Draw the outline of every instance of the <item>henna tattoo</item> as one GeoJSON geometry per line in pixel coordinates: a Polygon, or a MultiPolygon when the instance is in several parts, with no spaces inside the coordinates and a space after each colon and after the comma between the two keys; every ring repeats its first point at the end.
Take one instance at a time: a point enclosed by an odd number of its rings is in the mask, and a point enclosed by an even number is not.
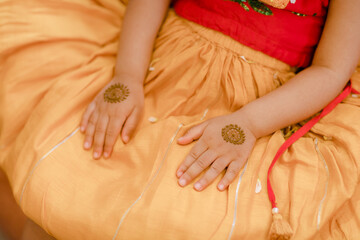
{"type": "Polygon", "coordinates": [[[225,141],[236,145],[239,145],[244,143],[246,138],[244,131],[237,125],[235,124],[231,124],[226,126],[222,129],[222,136],[225,141]]]}
{"type": "Polygon", "coordinates": [[[107,88],[104,94],[104,100],[105,102],[114,103],[119,103],[123,101],[128,97],[130,92],[127,86],[121,83],[117,83],[112,85],[107,88]]]}

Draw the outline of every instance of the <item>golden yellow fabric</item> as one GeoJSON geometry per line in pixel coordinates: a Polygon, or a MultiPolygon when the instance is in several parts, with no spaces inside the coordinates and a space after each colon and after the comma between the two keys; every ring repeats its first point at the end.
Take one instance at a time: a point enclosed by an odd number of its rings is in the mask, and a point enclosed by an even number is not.
{"type": "MultiPolygon", "coordinates": [[[[203,120],[236,110],[245,104],[273,90],[294,76],[293,69],[284,63],[242,45],[228,37],[180,18],[170,11],[157,39],[151,68],[145,81],[145,115],[133,139],[126,145],[118,140],[111,159],[94,161],[90,152],[82,150],[83,135],[77,130],[81,116],[87,105],[97,93],[112,77],[116,56],[118,38],[125,6],[121,1],[107,0],[27,0],[5,0],[0,3],[0,107],[1,111],[0,164],[9,178],[16,199],[26,214],[56,239],[266,239],[271,222],[271,207],[266,190],[266,176],[269,165],[277,150],[285,140],[281,130],[258,140],[246,166],[226,191],[220,193],[214,184],[201,193],[194,191],[191,185],[184,188],[178,186],[175,171],[192,146],[179,146],[175,140],[188,129],[203,120]],[[154,123],[148,121],[149,116],[159,120],[154,123]]],[[[311,132],[291,146],[275,165],[271,178],[281,213],[290,223],[295,233],[293,239],[360,239],[360,199],[359,176],[360,152],[360,97],[350,96],[331,113],[314,126],[311,132]]],[[[360,90],[360,75],[359,70],[353,77],[354,86],[360,90]]]]}

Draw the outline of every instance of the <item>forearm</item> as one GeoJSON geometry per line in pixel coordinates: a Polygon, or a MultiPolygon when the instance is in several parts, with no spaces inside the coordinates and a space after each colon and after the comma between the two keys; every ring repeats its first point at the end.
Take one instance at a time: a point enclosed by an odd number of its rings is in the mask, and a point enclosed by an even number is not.
{"type": "Polygon", "coordinates": [[[151,0],[130,0],[127,7],[123,22],[115,70],[115,75],[124,74],[133,76],[140,81],[144,80],[151,56],[155,39],[166,13],[170,3],[170,0],[159,0],[155,1],[151,0]]]}
{"type": "Polygon", "coordinates": [[[324,30],[313,60],[312,66],[301,72],[282,86],[267,95],[252,102],[235,113],[240,118],[247,119],[248,123],[256,137],[260,137],[266,135],[291,124],[301,121],[314,114],[323,108],[340,93],[353,72],[360,58],[360,32],[356,30],[360,28],[360,19],[358,16],[358,10],[360,7],[360,1],[356,0],[334,0],[330,2],[329,10],[324,30]]]}
{"type": "Polygon", "coordinates": [[[255,136],[259,137],[267,135],[277,130],[287,126],[301,121],[311,116],[319,111],[340,93],[348,80],[348,78],[341,77],[335,72],[327,68],[319,66],[311,66],[297,75],[282,86],[265,96],[250,103],[238,111],[239,116],[246,116],[250,128],[255,136]]]}

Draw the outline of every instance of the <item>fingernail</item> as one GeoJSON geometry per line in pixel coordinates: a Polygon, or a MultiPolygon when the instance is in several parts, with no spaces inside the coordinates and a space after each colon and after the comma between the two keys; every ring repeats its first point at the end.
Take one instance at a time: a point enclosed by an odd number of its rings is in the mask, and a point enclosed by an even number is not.
{"type": "Polygon", "coordinates": [[[109,153],[107,152],[106,152],[103,154],[104,158],[108,158],[109,157],[109,153]]]}
{"type": "Polygon", "coordinates": [[[182,137],[178,138],[178,141],[184,140],[182,139],[185,137],[182,137]]]}
{"type": "Polygon", "coordinates": [[[84,144],[84,148],[87,149],[91,148],[90,147],[90,143],[89,142],[85,142],[84,144]]]}
{"type": "Polygon", "coordinates": [[[224,185],[223,184],[219,184],[218,186],[219,190],[223,190],[224,189],[224,185]]]}
{"type": "Polygon", "coordinates": [[[194,186],[195,189],[197,190],[201,190],[201,186],[202,187],[200,183],[196,183],[194,186]]]}
{"type": "Polygon", "coordinates": [[[181,179],[180,178],[179,183],[181,186],[185,186],[186,184],[186,180],[185,179],[181,179]]]}
{"type": "Polygon", "coordinates": [[[85,127],[83,126],[81,126],[80,129],[81,132],[84,132],[85,131],[85,127]]]}
{"type": "Polygon", "coordinates": [[[182,176],[183,175],[183,171],[178,170],[180,171],[177,172],[177,176],[178,178],[182,176]]]}
{"type": "Polygon", "coordinates": [[[124,139],[125,144],[126,143],[129,141],[129,137],[128,136],[124,136],[123,141],[124,139]]]}
{"type": "Polygon", "coordinates": [[[98,158],[99,157],[99,153],[98,152],[94,152],[93,156],[94,158],[98,158]]]}

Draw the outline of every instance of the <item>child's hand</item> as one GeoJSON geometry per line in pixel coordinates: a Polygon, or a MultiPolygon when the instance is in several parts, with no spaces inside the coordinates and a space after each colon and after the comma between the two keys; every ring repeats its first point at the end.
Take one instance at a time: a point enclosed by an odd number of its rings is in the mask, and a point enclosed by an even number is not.
{"type": "Polygon", "coordinates": [[[102,155],[106,158],[110,157],[115,143],[121,132],[121,137],[124,143],[127,143],[132,135],[142,115],[144,100],[143,86],[141,82],[131,78],[130,76],[125,75],[123,76],[117,76],[106,86],[102,90],[89,105],[83,115],[80,127],[81,132],[85,133],[84,148],[88,150],[93,146],[93,157],[98,160],[102,155]]]}
{"type": "Polygon", "coordinates": [[[228,115],[214,118],[192,128],[182,137],[178,139],[178,143],[184,145],[191,143],[195,140],[199,139],[178,169],[176,174],[179,179],[180,186],[185,186],[189,183],[207,168],[210,167],[199,181],[195,183],[194,188],[200,192],[204,189],[227,167],[226,173],[222,180],[218,183],[218,190],[224,190],[232,182],[240,171],[251,152],[256,140],[255,136],[251,132],[243,121],[236,121],[234,115],[228,115]]]}

